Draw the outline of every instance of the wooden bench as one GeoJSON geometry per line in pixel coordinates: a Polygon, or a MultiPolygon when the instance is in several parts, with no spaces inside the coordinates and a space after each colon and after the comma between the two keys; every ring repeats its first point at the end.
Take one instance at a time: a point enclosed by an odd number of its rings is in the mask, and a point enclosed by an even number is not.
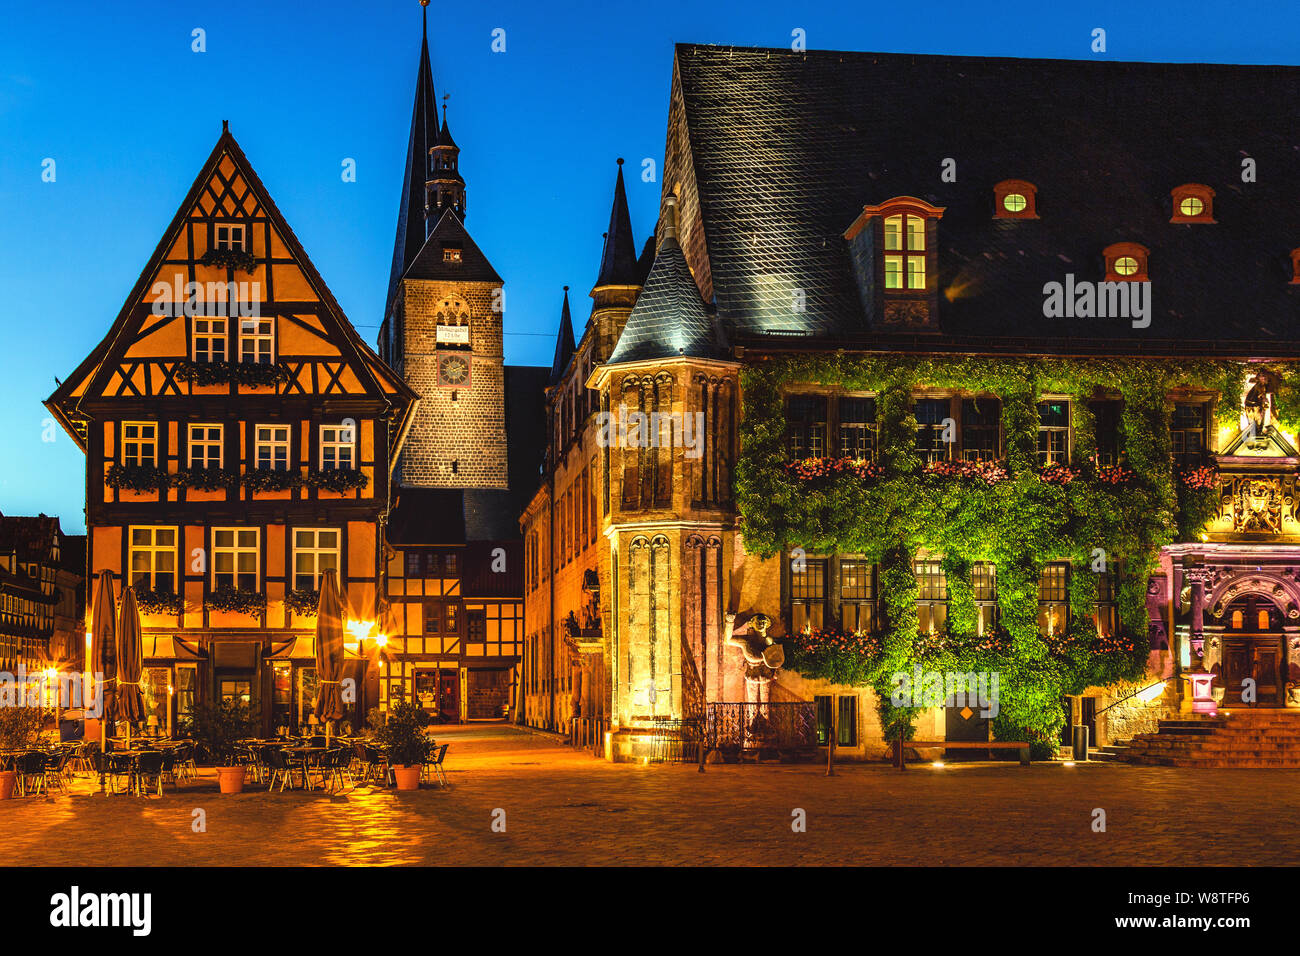
{"type": "Polygon", "coordinates": [[[904,752],[906,748],[980,749],[984,750],[1015,749],[1019,750],[1020,764],[1027,767],[1030,763],[1029,743],[1025,742],[991,741],[904,741],[901,737],[893,741],[894,763],[901,770],[905,769],[904,752]]]}

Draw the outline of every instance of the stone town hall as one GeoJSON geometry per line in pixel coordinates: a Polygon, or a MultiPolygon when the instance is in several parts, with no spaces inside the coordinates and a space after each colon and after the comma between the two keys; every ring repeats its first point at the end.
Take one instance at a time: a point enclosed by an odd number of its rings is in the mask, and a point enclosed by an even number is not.
{"type": "Polygon", "coordinates": [[[1043,757],[1086,726],[1092,743],[1133,761],[1295,763],[1284,741],[1233,751],[1250,729],[1292,717],[1300,691],[1300,389],[1300,159],[1284,110],[1300,90],[1296,68],[999,59],[678,45],[672,58],[660,214],[639,258],[620,171],[588,320],[575,338],[566,296],[550,375],[545,478],[522,515],[526,555],[524,721],[565,732],[615,760],[686,753],[701,736],[724,756],[781,755],[832,745],[848,756],[877,760],[890,739],[1027,742],[1043,757]],[[1228,713],[1191,741],[1172,717],[1228,713]],[[609,420],[657,413],[660,424],[611,436],[609,420]],[[972,696],[919,694],[968,673],[972,696]],[[973,695],[999,677],[995,701],[973,695]],[[1071,309],[1047,306],[1068,287],[1071,309]]]}

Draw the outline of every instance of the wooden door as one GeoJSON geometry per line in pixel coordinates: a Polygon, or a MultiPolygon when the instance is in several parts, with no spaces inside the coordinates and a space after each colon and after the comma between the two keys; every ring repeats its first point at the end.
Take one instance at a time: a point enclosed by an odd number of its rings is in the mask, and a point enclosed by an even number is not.
{"type": "Polygon", "coordinates": [[[1251,655],[1251,676],[1255,678],[1258,704],[1276,707],[1281,699],[1279,688],[1279,677],[1281,669],[1281,645],[1276,641],[1254,643],[1251,655]]]}

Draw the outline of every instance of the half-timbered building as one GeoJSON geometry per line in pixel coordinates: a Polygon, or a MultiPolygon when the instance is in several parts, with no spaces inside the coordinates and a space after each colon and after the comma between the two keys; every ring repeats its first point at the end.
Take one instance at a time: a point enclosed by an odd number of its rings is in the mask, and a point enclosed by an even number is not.
{"type": "Polygon", "coordinates": [[[417,403],[414,393],[358,336],[227,127],[222,133],[105,337],[45,403],[85,453],[89,563],[92,573],[109,572],[118,587],[133,586],[143,612],[146,702],[165,724],[202,701],[229,697],[247,701],[265,731],[308,721],[316,688],[313,640],[318,585],[322,571],[335,568],[356,623],[348,650],[350,674],[358,683],[353,720],[378,701],[377,622],[381,614],[382,536],[390,495],[390,470],[417,403]]]}

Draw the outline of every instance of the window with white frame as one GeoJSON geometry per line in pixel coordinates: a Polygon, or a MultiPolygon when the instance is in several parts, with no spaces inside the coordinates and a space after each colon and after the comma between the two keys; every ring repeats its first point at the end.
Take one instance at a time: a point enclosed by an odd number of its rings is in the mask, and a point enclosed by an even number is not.
{"type": "Polygon", "coordinates": [[[212,563],[214,588],[230,587],[256,591],[259,583],[260,561],[260,530],[241,528],[217,528],[212,530],[212,563]]]}
{"type": "Polygon", "coordinates": [[[355,427],[349,423],[344,425],[321,425],[320,466],[322,470],[339,470],[355,468],[355,427]]]}
{"type": "Polygon", "coordinates": [[[294,529],[294,588],[298,590],[314,591],[319,589],[320,575],[326,570],[338,570],[340,553],[340,531],[336,529],[294,529]]]}
{"type": "Polygon", "coordinates": [[[274,326],[272,318],[252,317],[239,319],[240,362],[248,364],[272,364],[274,360],[274,326]]]}
{"type": "Polygon", "coordinates": [[[157,466],[157,424],[146,422],[122,422],[121,463],[126,467],[157,466]]]}
{"type": "Polygon", "coordinates": [[[205,424],[191,423],[188,427],[188,464],[189,468],[208,469],[220,469],[223,465],[223,426],[219,424],[205,424]]]}
{"type": "Polygon", "coordinates": [[[1038,458],[1040,465],[1063,463],[1068,462],[1069,449],[1070,405],[1068,400],[1060,399],[1053,399],[1039,403],[1038,458]]]}
{"type": "Polygon", "coordinates": [[[245,227],[241,224],[235,224],[217,223],[214,228],[214,248],[219,249],[244,251],[246,247],[245,242],[245,227]]]}
{"type": "Polygon", "coordinates": [[[176,591],[177,543],[177,529],[173,527],[132,526],[129,530],[129,553],[130,583],[132,587],[172,593],[176,591]]]}
{"type": "Polygon", "coordinates": [[[289,468],[290,425],[257,425],[255,429],[255,449],[256,469],[261,470],[285,471],[289,468]]]}
{"type": "Polygon", "coordinates": [[[227,357],[227,319],[223,317],[210,317],[194,316],[193,321],[193,360],[197,363],[224,362],[227,357]]]}

